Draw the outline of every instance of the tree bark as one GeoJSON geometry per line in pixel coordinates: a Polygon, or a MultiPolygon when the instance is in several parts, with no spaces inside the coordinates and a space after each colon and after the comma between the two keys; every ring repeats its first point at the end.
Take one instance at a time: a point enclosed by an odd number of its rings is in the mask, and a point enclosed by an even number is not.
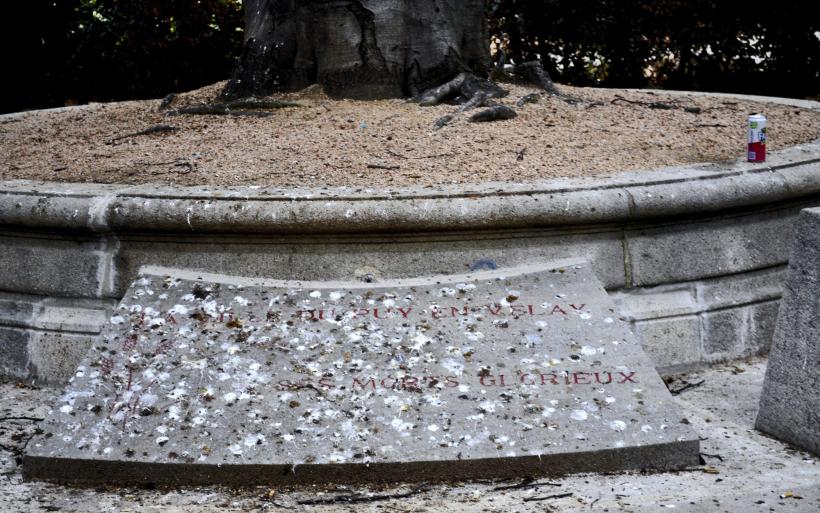
{"type": "Polygon", "coordinates": [[[299,90],[315,83],[321,84],[330,96],[363,99],[415,96],[421,92],[446,82],[464,71],[485,77],[490,69],[489,39],[485,11],[485,0],[245,0],[245,44],[243,52],[223,95],[227,99],[268,95],[274,92],[299,90]]]}

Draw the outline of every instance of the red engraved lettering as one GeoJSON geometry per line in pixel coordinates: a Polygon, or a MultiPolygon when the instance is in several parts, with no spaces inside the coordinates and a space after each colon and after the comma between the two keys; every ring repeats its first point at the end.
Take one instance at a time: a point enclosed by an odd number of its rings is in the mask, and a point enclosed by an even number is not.
{"type": "Polygon", "coordinates": [[[510,308],[512,314],[516,316],[522,315],[526,315],[528,313],[526,307],[523,305],[512,305],[510,308]]]}
{"type": "Polygon", "coordinates": [[[521,383],[527,385],[533,385],[536,383],[535,378],[532,374],[525,373],[521,375],[520,380],[521,383]],[[526,378],[531,378],[531,381],[527,381],[529,380],[526,378]]]}
{"type": "Polygon", "coordinates": [[[318,381],[320,387],[321,387],[327,390],[332,388],[332,382],[329,382],[330,378],[324,377],[318,381]]]}
{"type": "Polygon", "coordinates": [[[409,314],[412,311],[412,307],[406,310],[403,308],[399,307],[398,310],[401,314],[402,314],[403,318],[407,318],[409,314]]]}
{"type": "Polygon", "coordinates": [[[558,384],[558,378],[556,374],[555,373],[551,373],[543,374],[545,373],[540,373],[541,383],[541,385],[545,385],[547,383],[547,379],[549,376],[549,382],[552,384],[558,384]]]}
{"type": "Polygon", "coordinates": [[[459,383],[456,378],[451,376],[447,376],[446,378],[445,376],[445,387],[449,388],[453,388],[458,387],[459,383]]]}
{"type": "Polygon", "coordinates": [[[441,319],[442,315],[441,311],[438,307],[434,306],[432,307],[431,308],[431,313],[433,318],[436,319],[441,319]]]}
{"type": "MultiPolygon", "coordinates": [[[[378,319],[382,319],[381,318],[379,315],[379,310],[378,308],[374,308],[373,310],[373,314],[374,318],[378,319]]],[[[388,307],[388,315],[390,310],[388,307]]]]}
{"type": "Polygon", "coordinates": [[[550,315],[554,314],[557,312],[558,312],[564,315],[567,315],[567,312],[557,305],[555,305],[550,313],[550,315]]]}
{"type": "Polygon", "coordinates": [[[495,378],[491,375],[482,375],[480,378],[480,384],[483,386],[495,386],[496,384],[495,378]],[[485,380],[489,380],[489,383],[485,382],[485,380]]]}
{"type": "Polygon", "coordinates": [[[592,382],[588,380],[589,373],[579,372],[575,372],[577,373],[573,373],[573,380],[575,384],[589,384],[592,382]]]}
{"type": "Polygon", "coordinates": [[[368,316],[370,312],[370,310],[368,309],[360,309],[356,311],[355,315],[361,317],[368,316]]]}
{"type": "Polygon", "coordinates": [[[631,378],[637,373],[633,372],[628,373],[628,375],[622,372],[618,372],[623,378],[620,382],[619,384],[628,383],[626,382],[636,383],[638,383],[631,378]]]}
{"type": "Polygon", "coordinates": [[[380,382],[381,387],[384,388],[394,389],[396,387],[397,381],[398,380],[394,379],[387,377],[389,378],[383,378],[380,382]],[[387,382],[391,382],[388,386],[387,382]]]}
{"type": "Polygon", "coordinates": [[[357,387],[363,389],[367,388],[368,386],[375,391],[376,385],[374,377],[368,380],[363,383],[357,378],[353,378],[352,388],[354,389],[357,387]]]}
{"type": "Polygon", "coordinates": [[[419,379],[416,377],[402,377],[402,389],[408,389],[412,390],[419,389],[419,379]]]}
{"type": "Polygon", "coordinates": [[[499,375],[499,384],[502,386],[506,386],[505,380],[505,376],[506,375],[503,374],[499,375]]]}
{"type": "Polygon", "coordinates": [[[595,375],[595,379],[597,383],[602,384],[610,384],[612,381],[612,374],[608,372],[604,373],[599,373],[597,372],[593,375],[595,375]],[[609,377],[607,381],[601,381],[601,374],[605,374],[609,377]]]}
{"type": "Polygon", "coordinates": [[[534,306],[530,304],[531,305],[527,305],[527,307],[529,315],[535,315],[534,312],[534,306]]]}
{"type": "Polygon", "coordinates": [[[574,305],[576,304],[570,304],[570,305],[574,310],[578,311],[582,311],[586,304],[582,304],[579,306],[574,305]]]}
{"type": "Polygon", "coordinates": [[[488,309],[491,314],[494,315],[499,315],[502,309],[501,305],[496,304],[491,306],[488,305],[488,309]]]}
{"type": "Polygon", "coordinates": [[[460,310],[456,307],[451,307],[450,309],[450,313],[451,317],[456,317],[454,316],[460,315],[465,316],[469,314],[468,306],[464,306],[462,310],[460,310]]]}
{"type": "Polygon", "coordinates": [[[172,314],[168,314],[166,317],[166,322],[174,324],[177,324],[177,322],[175,318],[172,314]]]}

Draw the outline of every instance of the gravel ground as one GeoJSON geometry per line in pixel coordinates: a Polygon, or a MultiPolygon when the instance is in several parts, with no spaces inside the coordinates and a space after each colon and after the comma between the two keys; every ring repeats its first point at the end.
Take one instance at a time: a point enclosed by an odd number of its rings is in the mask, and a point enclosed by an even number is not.
{"type": "Polygon", "coordinates": [[[820,511],[820,465],[817,458],[752,430],[765,369],[766,360],[755,360],[676,377],[670,384],[671,390],[701,383],[680,393],[676,398],[702,440],[703,466],[680,472],[660,474],[628,473],[574,476],[558,479],[453,485],[436,485],[424,487],[310,489],[297,491],[260,488],[239,491],[214,488],[196,488],[171,491],[115,488],[75,489],[35,482],[23,482],[15,458],[37,427],[37,418],[42,418],[58,391],[47,389],[35,389],[8,384],[0,386],[0,512],[16,513],[53,511],[85,513],[168,512],[209,513],[300,511],[320,513],[359,512],[590,512],[811,512],[820,511]]]}
{"type": "MultiPolygon", "coordinates": [[[[769,148],[776,149],[820,138],[820,111],[728,99],[693,96],[675,97],[658,93],[559,87],[564,94],[577,100],[571,102],[543,95],[519,108],[516,119],[486,123],[469,123],[465,114],[441,130],[433,130],[435,120],[457,109],[447,105],[426,108],[401,100],[366,102],[330,100],[314,88],[283,97],[302,106],[271,111],[268,117],[197,115],[167,116],[158,110],[159,100],[98,104],[53,112],[34,112],[0,118],[0,180],[17,179],[134,184],[301,186],[400,186],[493,181],[527,182],[560,176],[578,177],[744,157],[747,114],[762,111],[770,119],[769,148]],[[130,135],[158,125],[172,126],[176,131],[161,131],[143,135],[130,135]]],[[[221,88],[221,83],[179,96],[171,108],[211,101],[221,88]]],[[[513,106],[533,89],[509,85],[511,95],[501,102],[513,106]]]]}

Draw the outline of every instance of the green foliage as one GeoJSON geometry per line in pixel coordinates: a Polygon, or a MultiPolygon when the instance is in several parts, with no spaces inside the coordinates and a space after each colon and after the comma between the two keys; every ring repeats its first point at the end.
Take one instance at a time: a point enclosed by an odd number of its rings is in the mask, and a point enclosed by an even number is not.
{"type": "Polygon", "coordinates": [[[4,95],[0,108],[4,111],[35,107],[63,105],[67,103],[137,98],[160,97],[172,92],[191,89],[226,78],[241,50],[243,21],[241,3],[232,0],[7,0],[0,35],[8,61],[7,76],[12,77],[10,94],[4,95]]]}
{"type": "Polygon", "coordinates": [[[575,84],[620,87],[658,87],[674,89],[712,90],[788,96],[820,95],[820,17],[814,14],[816,7],[813,1],[799,0],[780,4],[756,0],[742,1],[676,0],[491,0],[491,31],[512,59],[519,61],[539,58],[557,81],[575,84]]]}

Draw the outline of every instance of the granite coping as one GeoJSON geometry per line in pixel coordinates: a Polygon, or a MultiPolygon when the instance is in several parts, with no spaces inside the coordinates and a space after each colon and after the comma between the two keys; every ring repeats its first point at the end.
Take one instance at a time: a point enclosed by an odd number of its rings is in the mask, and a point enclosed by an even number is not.
{"type": "Polygon", "coordinates": [[[43,434],[31,442],[23,465],[28,478],[81,483],[228,484],[294,484],[405,481],[446,481],[633,469],[669,470],[697,464],[699,442],[627,325],[616,319],[614,306],[586,262],[564,261],[523,268],[378,283],[302,282],[240,278],[153,267],[144,268],[42,426],[43,434]]]}

